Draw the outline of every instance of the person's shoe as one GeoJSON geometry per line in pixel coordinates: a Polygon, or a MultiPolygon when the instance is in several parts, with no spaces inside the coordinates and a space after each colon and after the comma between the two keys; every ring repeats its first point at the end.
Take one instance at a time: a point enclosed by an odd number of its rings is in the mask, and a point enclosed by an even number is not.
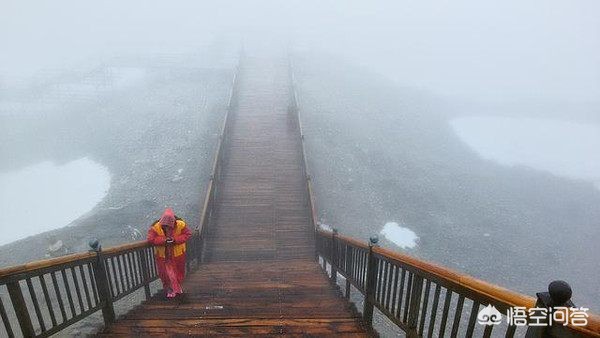
{"type": "Polygon", "coordinates": [[[176,295],[176,293],[172,292],[168,292],[170,293],[167,293],[166,297],[169,298],[174,298],[176,295]]]}

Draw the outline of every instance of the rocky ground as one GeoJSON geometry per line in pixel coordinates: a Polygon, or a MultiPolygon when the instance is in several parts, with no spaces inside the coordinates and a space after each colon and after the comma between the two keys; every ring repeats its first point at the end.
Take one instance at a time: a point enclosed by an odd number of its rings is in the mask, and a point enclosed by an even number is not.
{"type": "MultiPolygon", "coordinates": [[[[143,239],[149,226],[168,205],[192,227],[198,225],[199,209],[209,175],[219,130],[226,108],[235,61],[225,67],[211,68],[170,58],[166,62],[154,60],[135,61],[135,69],[144,75],[126,86],[105,85],[89,80],[89,75],[70,80],[79,85],[93,82],[97,86],[91,91],[66,93],[66,98],[40,94],[37,99],[42,102],[38,106],[48,108],[49,112],[42,114],[3,115],[2,152],[12,158],[1,166],[0,170],[16,170],[21,167],[46,160],[62,163],[86,156],[107,168],[111,175],[110,188],[105,198],[92,210],[67,226],[8,244],[0,247],[0,266],[9,266],[43,258],[88,250],[88,239],[97,238],[106,247],[143,239]]],[[[101,316],[97,314],[65,331],[60,335],[85,334],[91,332],[101,323],[101,316]]],[[[129,73],[132,66],[117,62],[103,65],[97,73],[112,76],[125,68],[129,73]]],[[[117,311],[121,313],[139,302],[143,296],[135,294],[119,302],[117,311]]],[[[50,83],[47,88],[56,88],[50,83]]]]}
{"type": "MultiPolygon", "coordinates": [[[[352,65],[298,56],[296,68],[309,164],[314,178],[318,205],[323,221],[354,237],[366,239],[389,221],[395,221],[415,231],[419,237],[417,247],[407,252],[529,294],[542,291],[552,279],[566,279],[573,285],[575,303],[600,310],[600,299],[595,288],[600,272],[595,259],[600,253],[595,243],[600,236],[600,193],[589,183],[565,179],[525,168],[507,168],[481,159],[455,136],[448,123],[449,117],[460,115],[460,110],[428,93],[398,86],[352,65]]],[[[48,159],[61,163],[86,156],[107,167],[112,176],[110,189],[105,199],[86,215],[66,227],[38,235],[0,247],[0,266],[12,265],[53,255],[87,250],[87,241],[96,236],[105,247],[142,238],[151,222],[157,218],[165,206],[171,206],[193,226],[197,224],[198,210],[217,137],[216,131],[224,113],[233,67],[213,68],[188,66],[185,62],[142,62],[144,81],[117,91],[106,91],[94,98],[67,100],[74,103],[44,115],[5,117],[0,125],[0,142],[3,154],[8,149],[20,149],[11,161],[0,163],[0,170],[11,170],[48,159]]],[[[97,315],[61,334],[87,334],[101,321],[97,315]]],[[[123,311],[140,300],[137,294],[122,301],[118,311],[123,311]]]]}
{"type": "Polygon", "coordinates": [[[199,69],[181,67],[175,69],[147,68],[144,81],[127,89],[105,94],[93,101],[79,103],[62,111],[47,115],[44,119],[9,119],[12,128],[20,131],[20,137],[7,139],[5,145],[8,149],[24,149],[16,160],[24,164],[50,160],[61,163],[86,156],[107,167],[111,175],[111,185],[107,195],[93,210],[66,227],[21,240],[0,247],[0,267],[42,258],[53,251],[60,253],[88,250],[87,243],[90,238],[98,238],[105,247],[145,237],[145,232],[150,223],[159,217],[164,207],[171,206],[192,225],[197,223],[199,205],[210,170],[210,164],[218,136],[217,131],[223,117],[227,102],[232,73],[231,69],[199,69]]]}
{"type": "MultiPolygon", "coordinates": [[[[600,296],[597,291],[600,268],[595,257],[600,255],[597,242],[600,237],[600,193],[591,182],[567,179],[524,167],[506,167],[482,159],[456,136],[448,123],[449,119],[464,112],[465,105],[458,107],[421,90],[399,86],[377,75],[343,62],[327,60],[315,55],[298,55],[296,59],[296,70],[309,166],[314,179],[318,207],[323,221],[354,237],[366,240],[371,234],[378,233],[386,222],[394,221],[414,231],[419,237],[417,247],[406,252],[531,295],[545,290],[549,282],[556,279],[564,279],[572,284],[575,304],[600,311],[600,296]]],[[[401,250],[383,239],[382,244],[401,250]]],[[[594,122],[582,116],[576,120],[594,122]]],[[[569,118],[568,112],[563,112],[561,118],[569,118]]],[[[532,116],[539,116],[539,110],[532,116]]]]}

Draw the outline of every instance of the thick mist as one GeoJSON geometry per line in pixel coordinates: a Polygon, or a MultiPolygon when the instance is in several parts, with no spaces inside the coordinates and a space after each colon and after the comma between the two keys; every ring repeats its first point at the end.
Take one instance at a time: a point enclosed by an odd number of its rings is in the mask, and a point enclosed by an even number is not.
{"type": "MultiPolygon", "coordinates": [[[[114,1],[2,1],[0,5],[0,133],[0,183],[39,165],[61,169],[88,158],[107,170],[105,178],[111,182],[93,191],[96,200],[55,216],[45,215],[52,206],[18,208],[34,215],[39,227],[13,239],[5,226],[0,241],[0,266],[87,249],[87,239],[96,235],[106,246],[138,239],[166,205],[174,207],[193,224],[197,219],[203,184],[210,173],[210,164],[240,48],[287,49],[296,66],[309,163],[314,175],[321,221],[361,240],[377,232],[384,244],[529,294],[542,290],[550,280],[562,278],[573,284],[576,304],[600,310],[598,252],[600,212],[600,156],[597,150],[600,121],[600,2],[593,0],[511,0],[494,3],[471,0],[433,1],[114,1]]],[[[56,185],[26,192],[47,196],[45,204],[60,199],[56,185]]],[[[7,193],[0,195],[6,211],[13,199],[7,193]]],[[[20,183],[14,179],[0,188],[5,191],[20,183]]]]}
{"type": "MultiPolygon", "coordinates": [[[[234,36],[240,39],[251,36],[267,39],[268,35],[277,35],[288,40],[290,44],[310,50],[325,50],[379,72],[399,83],[432,91],[442,96],[471,101],[488,101],[505,103],[521,100],[536,102],[545,100],[574,103],[597,102],[600,92],[600,68],[596,57],[600,52],[600,24],[597,19],[600,5],[593,0],[563,1],[504,1],[500,3],[485,3],[469,0],[452,1],[413,1],[341,2],[291,1],[283,3],[275,1],[199,1],[178,1],[166,3],[157,1],[101,2],[60,1],[56,2],[4,1],[0,15],[1,67],[3,76],[31,75],[44,68],[69,67],[116,55],[159,53],[178,53],[194,50],[210,39],[234,36]]],[[[12,82],[6,79],[2,82],[8,87],[12,82]]]]}

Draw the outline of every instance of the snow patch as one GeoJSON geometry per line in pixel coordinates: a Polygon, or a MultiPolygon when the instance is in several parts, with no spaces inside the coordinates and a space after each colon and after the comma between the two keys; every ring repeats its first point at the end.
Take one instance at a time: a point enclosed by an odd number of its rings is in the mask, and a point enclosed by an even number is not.
{"type": "Polygon", "coordinates": [[[594,125],[542,118],[515,118],[487,116],[483,117],[463,117],[452,120],[451,125],[458,136],[468,145],[482,157],[508,166],[521,165],[540,170],[544,170],[563,177],[588,180],[600,189],[600,127],[594,125]]]}
{"type": "Polygon", "coordinates": [[[318,222],[317,225],[321,230],[328,231],[333,231],[333,227],[327,224],[322,222],[318,222]]]}
{"type": "Polygon", "coordinates": [[[403,249],[410,248],[414,248],[417,243],[418,237],[415,232],[407,228],[401,226],[395,222],[387,222],[379,233],[387,239],[403,249]]]}
{"type": "Polygon", "coordinates": [[[0,174],[0,213],[4,219],[13,221],[0,223],[0,245],[43,232],[63,227],[67,225],[90,210],[105,197],[110,185],[110,176],[108,170],[103,166],[87,158],[83,158],[60,166],[50,162],[43,162],[16,171],[0,174]]]}

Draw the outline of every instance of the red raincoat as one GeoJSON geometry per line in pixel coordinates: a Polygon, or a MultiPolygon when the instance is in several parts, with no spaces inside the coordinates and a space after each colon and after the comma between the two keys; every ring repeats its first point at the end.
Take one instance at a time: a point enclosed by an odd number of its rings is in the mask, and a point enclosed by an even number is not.
{"type": "Polygon", "coordinates": [[[169,292],[182,293],[181,284],[185,275],[185,264],[186,260],[185,256],[186,246],[185,242],[193,235],[182,219],[176,217],[171,209],[167,209],[161,218],[152,225],[148,232],[147,240],[154,246],[155,260],[160,280],[161,279],[165,292],[169,292]],[[173,243],[165,243],[168,237],[174,239],[173,243]]]}

